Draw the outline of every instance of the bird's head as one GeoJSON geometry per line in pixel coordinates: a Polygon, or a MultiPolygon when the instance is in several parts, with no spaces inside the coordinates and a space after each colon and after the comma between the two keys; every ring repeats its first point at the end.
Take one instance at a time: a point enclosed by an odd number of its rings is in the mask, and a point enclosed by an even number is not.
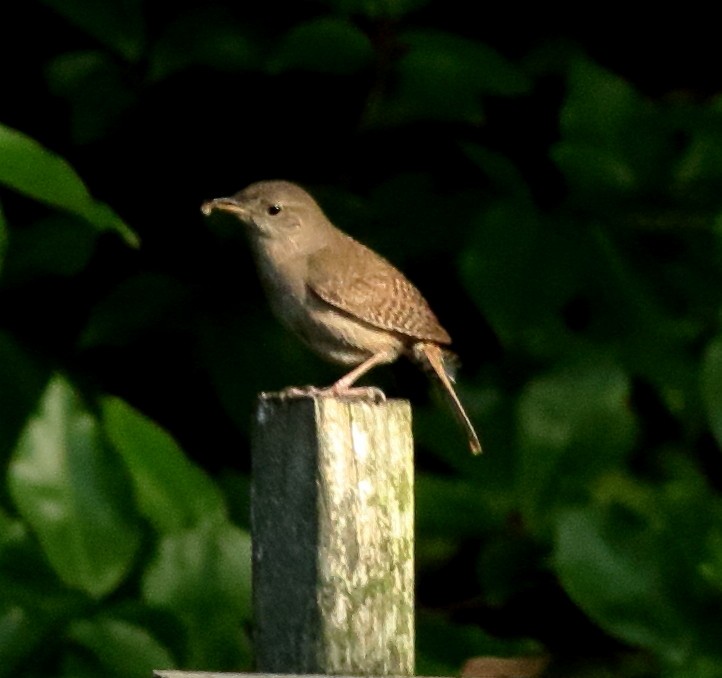
{"type": "Polygon", "coordinates": [[[301,245],[310,241],[330,225],[322,210],[315,201],[305,190],[294,184],[286,181],[275,180],[253,183],[232,196],[213,199],[202,204],[201,210],[206,217],[216,210],[232,214],[246,225],[251,236],[257,239],[286,240],[301,245]]]}

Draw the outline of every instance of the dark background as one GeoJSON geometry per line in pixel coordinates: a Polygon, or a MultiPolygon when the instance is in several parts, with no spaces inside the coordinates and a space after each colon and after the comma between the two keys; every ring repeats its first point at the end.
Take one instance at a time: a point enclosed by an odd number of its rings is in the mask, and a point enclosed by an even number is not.
{"type": "Polygon", "coordinates": [[[461,359],[459,391],[482,435],[486,455],[472,459],[446,405],[416,368],[402,361],[365,379],[413,402],[417,449],[418,674],[453,674],[472,656],[549,656],[548,675],[713,676],[721,674],[722,529],[719,498],[722,377],[720,199],[722,172],[722,82],[712,39],[705,38],[703,19],[634,26],[615,17],[560,17],[434,0],[237,3],[20,2],[0,10],[0,133],[0,154],[0,455],[5,473],[0,513],[0,675],[146,675],[149,666],[237,670],[252,666],[248,597],[228,584],[241,564],[213,555],[230,543],[247,550],[248,429],[256,392],[295,384],[332,382],[341,372],[307,352],[269,316],[245,242],[232,221],[201,216],[199,204],[261,179],[286,178],[307,186],[337,224],[393,261],[416,283],[450,333],[461,359]],[[93,211],[103,202],[140,238],[136,247],[93,211]],[[87,204],[69,186],[77,173],[92,197],[87,204]]]}

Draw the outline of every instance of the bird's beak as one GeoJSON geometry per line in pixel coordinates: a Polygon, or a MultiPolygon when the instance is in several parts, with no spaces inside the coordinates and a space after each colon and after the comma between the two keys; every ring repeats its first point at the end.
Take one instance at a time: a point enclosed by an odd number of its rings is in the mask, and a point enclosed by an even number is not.
{"type": "Polygon", "coordinates": [[[233,198],[222,197],[206,201],[201,206],[201,211],[205,216],[209,216],[215,209],[236,214],[242,217],[246,215],[247,211],[245,207],[233,198]]]}

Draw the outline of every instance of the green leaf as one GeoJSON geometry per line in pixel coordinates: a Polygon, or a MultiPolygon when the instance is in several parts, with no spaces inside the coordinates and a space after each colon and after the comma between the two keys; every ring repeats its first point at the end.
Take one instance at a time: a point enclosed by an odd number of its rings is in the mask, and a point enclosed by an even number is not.
{"type": "Polygon", "coordinates": [[[260,54],[250,31],[245,31],[225,8],[218,7],[197,7],[182,14],[167,26],[154,45],[149,60],[149,72],[151,80],[160,80],[189,67],[207,66],[223,71],[236,71],[256,67],[260,62],[260,54]]]}
{"type": "Polygon", "coordinates": [[[326,4],[341,13],[356,14],[375,19],[397,19],[419,8],[429,4],[430,0],[325,0],[326,4]]]}
{"type": "Polygon", "coordinates": [[[684,109],[684,132],[690,138],[675,164],[674,171],[675,189],[683,194],[694,191],[695,198],[699,195],[701,187],[705,187],[716,196],[719,183],[722,178],[722,114],[722,97],[717,96],[705,106],[697,106],[690,103],[684,109]]]}
{"type": "Polygon", "coordinates": [[[154,670],[175,668],[175,663],[168,650],[145,629],[130,622],[104,615],[95,618],[75,621],[68,629],[68,637],[92,653],[101,667],[102,675],[129,678],[147,678],[152,675],[154,670]]]}
{"type": "Polygon", "coordinates": [[[546,568],[544,564],[544,554],[538,542],[512,531],[509,530],[486,535],[477,563],[478,580],[484,593],[484,598],[487,605],[498,609],[514,604],[514,600],[528,592],[535,590],[540,579],[546,575],[546,568]]]}
{"type": "Polygon", "coordinates": [[[102,405],[104,427],[110,441],[121,456],[131,477],[139,510],[151,523],[158,532],[165,533],[177,531],[195,526],[202,522],[211,523],[222,521],[225,517],[225,509],[222,497],[216,487],[204,473],[190,462],[172,438],[162,429],[121,400],[114,398],[105,398],[102,405]]]}
{"type": "Polygon", "coordinates": [[[705,560],[701,564],[699,569],[702,577],[722,594],[722,530],[716,528],[709,536],[707,542],[707,552],[705,560]]]}
{"type": "Polygon", "coordinates": [[[417,120],[460,121],[479,123],[483,120],[482,95],[510,96],[522,94],[529,90],[530,85],[524,74],[515,66],[486,44],[439,31],[417,30],[404,33],[400,38],[407,49],[397,64],[396,87],[386,98],[377,102],[370,112],[369,123],[377,125],[395,125],[417,120]]]}
{"type": "Polygon", "coordinates": [[[17,439],[28,418],[35,408],[50,375],[49,369],[40,363],[38,359],[21,346],[11,335],[0,330],[0,459],[4,462],[7,456],[16,445],[17,439]]]}
{"type": "Polygon", "coordinates": [[[626,140],[629,124],[640,116],[646,105],[640,96],[626,81],[585,58],[578,58],[573,61],[569,72],[568,87],[569,93],[562,109],[560,123],[563,137],[578,142],[584,142],[621,150],[626,140]]]}
{"type": "Polygon", "coordinates": [[[573,346],[573,340],[561,320],[560,311],[577,291],[583,270],[585,250],[576,233],[562,221],[546,222],[528,200],[513,198],[502,200],[476,218],[478,227],[473,240],[463,253],[461,260],[461,271],[466,287],[505,346],[521,346],[534,353],[557,355],[573,346]]]}
{"type": "Polygon", "coordinates": [[[651,531],[626,515],[616,516],[596,509],[574,508],[559,513],[556,522],[556,547],[554,557],[555,568],[565,589],[574,601],[607,631],[628,643],[648,648],[675,664],[682,662],[687,655],[689,639],[687,629],[688,622],[674,606],[672,592],[666,583],[662,569],[664,561],[651,531]]]}
{"type": "Polygon", "coordinates": [[[267,312],[254,317],[243,317],[226,309],[208,318],[200,327],[200,357],[227,414],[242,431],[250,426],[250,413],[258,391],[279,389],[290,383],[310,383],[316,379],[320,383],[337,378],[337,371],[321,361],[314,362],[314,358],[295,336],[279,327],[267,312]],[[260,361],[256,350],[238,352],[239,345],[263,347],[264,354],[274,356],[273,361],[260,361]]]}
{"type": "Polygon", "coordinates": [[[186,288],[176,279],[166,275],[146,272],[135,275],[120,283],[104,298],[93,309],[89,320],[81,335],[80,344],[83,348],[94,346],[125,346],[137,340],[153,329],[185,326],[188,317],[186,288]]]}
{"type": "Polygon", "coordinates": [[[666,170],[674,153],[674,135],[665,117],[639,95],[628,82],[584,58],[578,58],[572,61],[568,79],[568,94],[562,109],[560,121],[562,141],[552,148],[551,154],[573,188],[581,193],[581,199],[590,194],[612,192],[628,193],[643,187],[666,182],[666,170]]]}
{"type": "Polygon", "coordinates": [[[49,276],[71,277],[82,271],[88,263],[94,250],[96,235],[91,225],[84,221],[65,215],[57,214],[37,221],[30,225],[13,232],[13,237],[8,250],[8,256],[4,274],[4,283],[9,286],[22,284],[40,277],[49,276]]]}
{"type": "Polygon", "coordinates": [[[238,669],[250,664],[249,640],[243,628],[251,620],[251,551],[250,536],[235,526],[217,523],[201,525],[191,530],[166,536],[161,539],[158,552],[146,571],[143,581],[143,596],[150,604],[177,614],[186,629],[186,655],[181,663],[193,666],[212,666],[218,670],[238,669]]]}
{"type": "Polygon", "coordinates": [[[460,144],[463,151],[474,164],[478,166],[493,185],[504,195],[516,195],[523,200],[528,200],[530,196],[529,187],[521,172],[510,159],[504,155],[492,151],[480,145],[471,143],[460,144]]]}
{"type": "Polygon", "coordinates": [[[140,543],[140,534],[131,503],[126,477],[117,459],[104,443],[97,421],[85,407],[70,385],[60,377],[55,377],[45,391],[39,410],[28,422],[15,451],[8,470],[9,489],[17,509],[36,534],[46,556],[59,577],[70,587],[82,590],[95,597],[101,597],[114,589],[130,571],[140,543]]]}
{"type": "Polygon", "coordinates": [[[577,191],[584,193],[590,193],[610,190],[622,193],[631,193],[639,188],[638,178],[634,169],[622,155],[609,149],[583,143],[561,143],[554,147],[551,152],[552,158],[577,191]]]}
{"type": "Polygon", "coordinates": [[[394,264],[405,270],[414,263],[423,262],[427,257],[430,264],[437,257],[455,257],[459,250],[459,243],[465,238],[469,218],[478,212],[478,194],[459,191],[444,192],[432,175],[423,173],[398,173],[374,188],[364,209],[343,213],[337,223],[366,224],[366,231],[354,229],[354,235],[381,253],[389,256],[394,264]],[[393,224],[393,228],[384,229],[374,228],[373,223],[384,224],[393,224]],[[398,242],[404,242],[404,247],[399,249],[398,242]]]}
{"type": "Polygon", "coordinates": [[[137,246],[138,239],[135,233],[106,205],[93,199],[80,178],[65,160],[46,149],[29,137],[9,127],[0,125],[0,184],[4,184],[25,195],[56,208],[69,212],[86,220],[98,230],[115,230],[131,245],[137,246]]]}
{"type": "Polygon", "coordinates": [[[7,228],[1,202],[0,204],[0,274],[2,274],[5,257],[8,245],[8,237],[7,228]]]}
{"type": "Polygon", "coordinates": [[[492,502],[480,493],[478,487],[462,479],[449,479],[421,473],[416,479],[417,530],[426,536],[440,536],[456,538],[478,537],[490,528],[493,522],[508,506],[501,506],[498,502],[492,502]],[[499,512],[492,515],[494,509],[499,512]]]}
{"type": "Polygon", "coordinates": [[[87,33],[128,61],[135,62],[141,58],[145,42],[145,29],[142,0],[117,0],[99,3],[92,0],[42,0],[43,3],[51,7],[71,23],[87,33]]]}
{"type": "Polygon", "coordinates": [[[49,89],[54,94],[65,99],[70,107],[72,138],[77,144],[85,144],[99,139],[106,135],[136,101],[135,93],[126,81],[130,79],[119,64],[108,53],[91,50],[86,50],[61,54],[48,63],[46,70],[49,89]]]}
{"type": "Polygon", "coordinates": [[[44,635],[48,630],[26,610],[16,605],[0,604],[0,678],[11,677],[21,675],[18,670],[26,660],[41,651],[45,641],[44,635]]]}
{"type": "Polygon", "coordinates": [[[518,424],[521,459],[517,489],[521,504],[532,525],[548,520],[554,509],[573,500],[585,497],[590,482],[616,466],[630,453],[636,437],[636,421],[629,407],[630,386],[628,377],[616,364],[604,357],[591,354],[584,359],[560,367],[531,381],[521,394],[518,405],[518,424]]]}
{"type": "Polygon", "coordinates": [[[366,35],[354,25],[342,19],[330,17],[324,17],[294,26],[282,39],[275,54],[269,61],[269,69],[274,73],[292,70],[306,70],[317,73],[330,73],[342,75],[352,74],[370,66],[373,62],[374,52],[370,41],[366,35]]]}
{"type": "Polygon", "coordinates": [[[232,610],[240,620],[250,620],[251,610],[250,586],[251,572],[251,545],[248,533],[228,523],[204,523],[184,531],[163,536],[159,543],[159,550],[146,572],[143,583],[144,597],[153,604],[164,609],[193,614],[217,607],[232,610]]]}
{"type": "Polygon", "coordinates": [[[722,447],[722,337],[717,337],[711,341],[706,350],[701,364],[700,383],[702,399],[707,419],[718,445],[722,447]]]}
{"type": "Polygon", "coordinates": [[[418,665],[416,674],[433,676],[454,675],[458,674],[461,666],[470,658],[482,655],[513,656],[536,654],[541,650],[537,643],[527,640],[504,640],[492,637],[476,626],[453,623],[448,619],[436,614],[423,613],[418,616],[417,625],[418,665]]]}
{"type": "Polygon", "coordinates": [[[214,477],[218,487],[222,492],[231,522],[244,529],[250,530],[250,514],[251,480],[248,474],[233,471],[225,468],[221,473],[214,477]]]}
{"type": "Polygon", "coordinates": [[[9,605],[15,605],[33,613],[38,624],[43,620],[52,621],[71,616],[88,603],[84,595],[69,589],[63,585],[49,565],[42,551],[25,523],[18,519],[9,518],[0,510],[0,599],[9,605]]]}

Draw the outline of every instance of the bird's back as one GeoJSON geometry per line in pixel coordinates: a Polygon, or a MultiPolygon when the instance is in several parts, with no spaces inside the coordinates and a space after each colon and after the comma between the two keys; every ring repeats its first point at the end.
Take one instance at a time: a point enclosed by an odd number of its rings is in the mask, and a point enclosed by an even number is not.
{"type": "Polygon", "coordinates": [[[331,243],[310,256],[309,263],[308,285],[312,292],[328,303],[371,325],[416,339],[441,344],[449,344],[451,340],[420,292],[403,274],[384,258],[339,230],[331,243]]]}

